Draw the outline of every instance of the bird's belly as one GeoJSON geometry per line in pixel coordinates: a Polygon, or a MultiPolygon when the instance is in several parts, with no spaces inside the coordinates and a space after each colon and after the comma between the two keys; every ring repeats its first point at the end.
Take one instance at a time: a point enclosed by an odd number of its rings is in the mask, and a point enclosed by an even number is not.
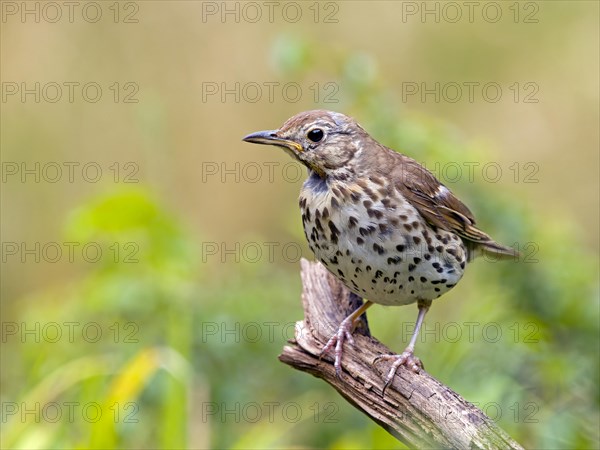
{"type": "Polygon", "coordinates": [[[364,202],[360,201],[342,202],[337,198],[332,205],[330,192],[319,193],[302,191],[301,198],[304,230],[311,249],[319,260],[354,293],[375,303],[386,305],[405,305],[421,300],[433,300],[451,289],[462,277],[466,262],[466,250],[461,240],[450,232],[430,229],[417,211],[402,198],[395,198],[393,202],[379,203],[371,201],[364,202]]]}

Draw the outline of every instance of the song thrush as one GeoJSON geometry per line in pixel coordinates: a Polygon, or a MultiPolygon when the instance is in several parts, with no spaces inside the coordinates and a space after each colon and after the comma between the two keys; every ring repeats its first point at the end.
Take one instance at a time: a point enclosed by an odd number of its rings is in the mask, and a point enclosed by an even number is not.
{"type": "Polygon", "coordinates": [[[385,381],[387,387],[401,364],[418,373],[422,363],[413,353],[416,340],[425,315],[433,300],[453,288],[463,275],[466,263],[482,253],[503,257],[515,257],[517,252],[496,242],[476,227],[472,212],[426,169],[414,160],[377,143],[354,119],[340,113],[322,110],[314,110],[301,113],[289,119],[277,130],[262,131],[250,134],[243,139],[247,142],[279,146],[308,168],[308,177],[302,188],[299,201],[306,238],[317,259],[350,290],[367,301],[340,324],[338,331],[323,348],[321,355],[335,346],[335,371],[341,375],[341,359],[344,340],[354,343],[351,335],[357,318],[374,303],[385,305],[405,305],[418,302],[418,317],[410,342],[402,355],[384,355],[379,358],[394,361],[385,381]]]}

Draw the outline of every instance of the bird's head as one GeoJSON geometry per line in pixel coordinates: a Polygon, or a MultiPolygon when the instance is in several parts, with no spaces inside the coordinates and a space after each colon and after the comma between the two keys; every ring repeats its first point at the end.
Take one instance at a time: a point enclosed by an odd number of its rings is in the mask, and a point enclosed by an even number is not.
{"type": "Polygon", "coordinates": [[[354,119],[340,113],[323,110],[314,110],[297,114],[286,121],[279,129],[255,132],[244,137],[244,141],[253,143],[278,146],[283,148],[286,152],[323,178],[332,175],[351,171],[365,144],[370,138],[363,128],[358,125],[354,119]]]}

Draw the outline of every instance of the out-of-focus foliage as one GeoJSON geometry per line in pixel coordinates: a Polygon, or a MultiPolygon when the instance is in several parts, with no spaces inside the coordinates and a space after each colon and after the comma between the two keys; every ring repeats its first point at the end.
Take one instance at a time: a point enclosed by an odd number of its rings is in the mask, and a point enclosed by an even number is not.
{"type": "Polygon", "coordinates": [[[189,313],[195,294],[198,269],[194,247],[174,219],[143,190],[122,190],[94,199],[74,212],[66,227],[65,241],[82,244],[93,242],[112,256],[99,259],[77,282],[23,299],[27,306],[23,309],[22,324],[35,332],[29,336],[18,333],[15,338],[20,345],[3,347],[3,356],[12,362],[9,373],[19,375],[11,380],[11,403],[18,407],[16,414],[3,414],[2,446],[26,448],[88,447],[92,448],[139,447],[155,442],[166,448],[184,446],[187,397],[193,378],[191,365],[192,318],[189,313]],[[140,423],[161,423],[162,427],[139,427],[140,423]],[[25,408],[33,412],[24,415],[25,408]]]}
{"type": "MultiPolygon", "coordinates": [[[[3,369],[3,402],[32,405],[77,403],[75,420],[40,421],[36,414],[3,416],[2,447],[37,448],[251,448],[404,448],[401,444],[346,403],[324,383],[280,364],[276,358],[301,316],[299,274],[263,259],[259,262],[205,260],[202,230],[187,231],[174,211],[157,200],[158,195],[149,189],[119,190],[85,201],[65,223],[65,241],[100,242],[105,249],[118,242],[116,259],[81,267],[76,281],[22,298],[21,321],[29,324],[66,323],[97,324],[104,334],[96,343],[82,337],[80,328],[76,328],[75,339],[3,345],[3,358],[12,365],[3,369]],[[83,404],[102,411],[102,417],[81,418],[83,404]]],[[[417,350],[429,372],[481,408],[527,448],[595,448],[599,441],[598,259],[578,238],[578,225],[550,210],[543,215],[513,188],[482,182],[452,184],[445,182],[471,207],[483,227],[502,243],[517,245],[523,254],[519,261],[475,261],[458,287],[433,305],[417,350]]],[[[276,40],[269,58],[276,73],[294,80],[312,75],[346,86],[335,109],[353,115],[378,140],[427,164],[493,160],[494,150],[465,138],[449,123],[402,110],[392,88],[386,85],[368,53],[335,50],[324,44],[283,34],[276,40]]],[[[369,313],[372,334],[401,351],[416,316],[416,308],[373,308],[369,313]]],[[[295,213],[295,199],[289,199],[290,207],[282,207],[279,223],[289,223],[288,234],[301,243],[304,238],[295,213]]],[[[271,239],[249,229],[248,234],[263,242],[271,239]]]]}

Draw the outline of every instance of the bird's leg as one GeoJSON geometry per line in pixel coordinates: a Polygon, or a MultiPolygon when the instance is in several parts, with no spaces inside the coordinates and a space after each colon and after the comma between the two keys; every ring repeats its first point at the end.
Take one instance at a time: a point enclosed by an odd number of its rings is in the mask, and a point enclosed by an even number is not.
{"type": "Polygon", "coordinates": [[[352,336],[352,333],[356,325],[356,322],[359,318],[373,303],[369,301],[367,301],[358,308],[341,322],[336,333],[332,336],[320,352],[319,358],[329,350],[335,347],[335,353],[334,366],[337,378],[341,377],[341,362],[343,350],[343,344],[346,339],[354,346],[354,340],[352,336]]]}
{"type": "Polygon", "coordinates": [[[413,333],[409,344],[401,355],[382,355],[376,358],[375,362],[379,360],[394,360],[386,378],[382,394],[383,394],[393,379],[398,368],[403,365],[417,374],[423,366],[423,365],[419,358],[414,355],[414,347],[422,325],[425,316],[431,304],[431,300],[418,300],[418,315],[413,333]]]}

